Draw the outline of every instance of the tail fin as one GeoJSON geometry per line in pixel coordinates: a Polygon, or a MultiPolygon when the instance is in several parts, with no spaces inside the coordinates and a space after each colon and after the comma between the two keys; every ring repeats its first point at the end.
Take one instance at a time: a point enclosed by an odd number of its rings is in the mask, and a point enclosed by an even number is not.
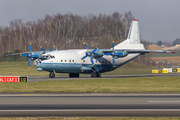
{"type": "Polygon", "coordinates": [[[139,29],[138,21],[137,19],[133,19],[130,27],[127,39],[119,44],[115,46],[115,49],[144,49],[144,48],[143,44],[140,44],[140,40],[139,29]]]}

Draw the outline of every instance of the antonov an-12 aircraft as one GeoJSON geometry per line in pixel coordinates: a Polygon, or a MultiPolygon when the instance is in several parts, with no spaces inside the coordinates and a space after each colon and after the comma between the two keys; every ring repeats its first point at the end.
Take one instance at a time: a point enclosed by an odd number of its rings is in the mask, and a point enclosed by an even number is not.
{"type": "Polygon", "coordinates": [[[112,48],[110,49],[99,49],[97,48],[93,50],[92,49],[88,49],[86,43],[84,43],[85,49],[68,50],[64,50],[54,51],[43,54],[39,58],[34,61],[34,65],[37,69],[39,71],[46,71],[50,72],[49,76],[50,78],[54,78],[55,77],[55,73],[69,73],[69,77],[79,77],[79,74],[91,74],[91,77],[101,77],[101,73],[112,71],[132,60],[138,56],[143,54],[152,52],[159,53],[172,53],[174,52],[166,51],[146,50],[143,45],[140,42],[139,28],[138,21],[137,19],[133,19],[130,28],[128,36],[126,40],[122,42],[115,46],[114,47],[114,42],[112,42],[112,48]]]}

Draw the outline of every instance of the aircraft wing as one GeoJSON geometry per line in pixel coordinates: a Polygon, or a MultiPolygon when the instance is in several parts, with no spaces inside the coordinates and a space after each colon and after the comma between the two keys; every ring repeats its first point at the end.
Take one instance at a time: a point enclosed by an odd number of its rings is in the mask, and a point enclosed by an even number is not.
{"type": "Polygon", "coordinates": [[[10,54],[6,54],[7,57],[10,56],[23,54],[28,54],[30,52],[24,52],[22,53],[18,53],[10,54]]]}
{"type": "MultiPolygon", "coordinates": [[[[41,55],[44,54],[44,51],[32,51],[31,54],[35,56],[33,57],[32,55],[33,58],[37,58],[41,55]]],[[[24,52],[20,53],[9,54],[5,55],[8,57],[9,56],[19,55],[23,57],[28,57],[26,55],[30,54],[28,53],[30,52],[24,52]]]]}
{"type": "Polygon", "coordinates": [[[129,53],[175,53],[171,51],[169,51],[155,50],[151,50],[141,49],[137,50],[139,49],[135,50],[137,49],[127,49],[126,51],[129,53]]]}
{"type": "MultiPolygon", "coordinates": [[[[142,53],[140,54],[149,53],[176,53],[172,51],[167,51],[157,50],[153,50],[139,49],[115,49],[115,51],[127,51],[129,53],[142,53]]],[[[104,53],[110,53],[114,51],[111,49],[102,49],[100,50],[104,53]]]]}

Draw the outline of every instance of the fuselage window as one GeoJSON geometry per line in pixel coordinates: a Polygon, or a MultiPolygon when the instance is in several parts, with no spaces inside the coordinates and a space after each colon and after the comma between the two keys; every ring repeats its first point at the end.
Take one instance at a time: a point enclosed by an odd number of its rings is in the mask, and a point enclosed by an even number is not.
{"type": "Polygon", "coordinates": [[[107,63],[106,60],[105,63],[107,63]]]}
{"type": "Polygon", "coordinates": [[[71,60],[68,61],[71,62],[71,60]]]}
{"type": "Polygon", "coordinates": [[[104,61],[101,62],[104,63],[104,61]]]}
{"type": "Polygon", "coordinates": [[[71,61],[74,62],[74,60],[71,61]]]}
{"type": "Polygon", "coordinates": [[[85,60],[82,61],[85,62],[85,60]]]}
{"type": "Polygon", "coordinates": [[[63,62],[63,60],[60,61],[63,62]]]}
{"type": "Polygon", "coordinates": [[[97,64],[97,61],[96,62],[97,64]]]}
{"type": "Polygon", "coordinates": [[[66,60],[65,61],[66,63],[66,60]]]}
{"type": "Polygon", "coordinates": [[[98,62],[101,63],[101,61],[98,62]]]}

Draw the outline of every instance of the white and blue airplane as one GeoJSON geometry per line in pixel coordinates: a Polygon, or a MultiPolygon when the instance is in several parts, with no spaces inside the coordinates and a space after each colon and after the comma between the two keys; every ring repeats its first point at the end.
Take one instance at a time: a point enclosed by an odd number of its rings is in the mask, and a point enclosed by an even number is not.
{"type": "Polygon", "coordinates": [[[92,49],[88,49],[86,43],[84,43],[85,49],[64,50],[52,51],[48,53],[42,54],[39,58],[34,61],[34,65],[37,69],[39,71],[46,71],[50,72],[49,76],[50,78],[54,78],[55,77],[55,73],[69,73],[69,77],[79,77],[79,74],[91,74],[91,77],[101,77],[101,73],[112,71],[132,60],[138,56],[147,53],[172,53],[174,52],[166,51],[146,50],[144,47],[144,45],[140,43],[139,27],[137,19],[133,19],[130,28],[128,36],[126,40],[122,42],[115,46],[114,47],[114,42],[112,42],[112,48],[110,49],[99,49],[97,48],[93,50],[92,49]]]}

